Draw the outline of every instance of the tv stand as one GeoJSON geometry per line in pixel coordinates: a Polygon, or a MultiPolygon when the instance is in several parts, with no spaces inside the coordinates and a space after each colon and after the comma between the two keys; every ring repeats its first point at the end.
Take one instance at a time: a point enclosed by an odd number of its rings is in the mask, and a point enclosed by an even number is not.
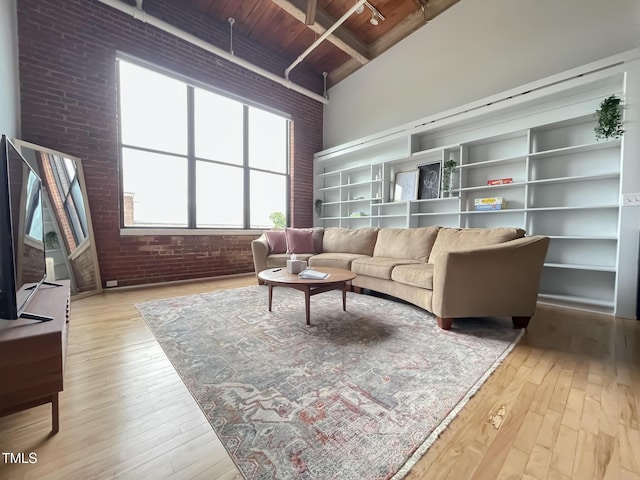
{"type": "Polygon", "coordinates": [[[30,312],[18,320],[8,321],[0,321],[0,417],[11,414],[30,408],[48,403],[52,404],[52,432],[56,434],[59,430],[58,394],[63,390],[63,379],[67,346],[69,321],[70,281],[60,281],[61,288],[45,285],[40,287],[28,304],[30,312]],[[38,323],[32,323],[31,319],[42,320],[38,323]]]}

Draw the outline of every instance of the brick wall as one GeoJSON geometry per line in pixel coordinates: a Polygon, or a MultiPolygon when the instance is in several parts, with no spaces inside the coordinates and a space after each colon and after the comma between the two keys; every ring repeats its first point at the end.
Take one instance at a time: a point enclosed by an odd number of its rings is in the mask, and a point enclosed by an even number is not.
{"type": "Polygon", "coordinates": [[[64,247],[66,252],[72,252],[78,247],[74,237],[69,217],[65,210],[64,201],[60,194],[55,177],[51,162],[47,154],[43,152],[36,152],[36,157],[41,178],[49,199],[51,207],[51,214],[60,230],[62,238],[57,239],[64,247]]]}
{"type": "Polygon", "coordinates": [[[82,249],[78,252],[74,253],[73,258],[70,259],[69,262],[73,271],[75,283],[78,292],[94,291],[97,287],[96,283],[97,277],[94,266],[93,251],[91,247],[82,249]]]}
{"type": "MultiPolygon", "coordinates": [[[[294,122],[291,203],[291,225],[301,227],[312,226],[312,155],[322,147],[322,105],[317,102],[226,61],[94,0],[19,0],[18,5],[19,59],[22,133],[25,140],[64,152],[82,159],[85,174],[101,272],[103,281],[117,279],[120,286],[248,272],[252,270],[250,242],[256,236],[120,236],[120,201],[117,138],[116,53],[120,51],[253,101],[291,114],[294,122]]],[[[218,23],[191,8],[191,0],[152,0],[143,4],[146,11],[225,50],[229,47],[229,25],[218,23]]],[[[234,32],[234,51],[236,55],[281,76],[292,59],[284,59],[234,32]]],[[[292,71],[292,80],[318,93],[322,91],[322,78],[305,72],[304,65],[292,71]]]]}

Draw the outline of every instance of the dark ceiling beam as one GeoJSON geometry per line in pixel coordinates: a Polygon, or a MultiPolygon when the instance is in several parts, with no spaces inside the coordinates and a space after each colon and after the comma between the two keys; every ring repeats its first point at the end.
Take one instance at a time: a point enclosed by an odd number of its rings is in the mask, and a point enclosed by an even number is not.
{"type": "MultiPolygon", "coordinates": [[[[329,86],[334,85],[348,76],[426,24],[431,20],[458,2],[460,0],[415,0],[420,9],[406,18],[398,25],[373,43],[366,45],[346,29],[338,29],[326,39],[351,57],[351,59],[339,67],[328,73],[328,80],[329,86]]],[[[307,0],[271,0],[277,5],[302,23],[306,23],[308,19],[308,11],[311,3],[307,0]]],[[[307,26],[320,36],[337,20],[316,5],[315,23],[307,26]]]]}
{"type": "MultiPolygon", "coordinates": [[[[366,45],[345,29],[339,29],[327,37],[326,41],[331,43],[357,61],[361,66],[371,61],[366,45]]],[[[271,0],[277,5],[299,21],[305,24],[306,18],[306,5],[305,0],[271,0]]],[[[316,9],[315,23],[307,26],[318,35],[321,35],[338,20],[329,15],[321,8],[316,9]]]]}
{"type": "Polygon", "coordinates": [[[313,25],[315,22],[316,13],[317,5],[317,0],[307,0],[307,4],[305,22],[308,25],[313,25]]]}
{"type": "Polygon", "coordinates": [[[369,45],[369,52],[371,59],[375,58],[406,37],[423,26],[431,20],[458,2],[460,0],[429,0],[425,2],[424,0],[418,0],[422,6],[423,10],[418,11],[406,18],[398,25],[376,41],[369,45]]]}
{"type": "Polygon", "coordinates": [[[327,82],[328,83],[327,88],[331,87],[350,75],[363,66],[363,65],[353,59],[349,59],[348,61],[328,73],[327,82]]]}

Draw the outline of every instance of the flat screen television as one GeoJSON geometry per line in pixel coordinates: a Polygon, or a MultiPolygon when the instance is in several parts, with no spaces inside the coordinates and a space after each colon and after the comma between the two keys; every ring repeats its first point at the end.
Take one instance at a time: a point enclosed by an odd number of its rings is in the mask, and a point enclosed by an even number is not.
{"type": "Polygon", "coordinates": [[[0,320],[14,320],[22,317],[43,321],[50,320],[49,317],[31,314],[25,311],[29,302],[46,278],[46,267],[43,218],[42,187],[40,178],[6,136],[2,134],[0,152],[0,320]]]}

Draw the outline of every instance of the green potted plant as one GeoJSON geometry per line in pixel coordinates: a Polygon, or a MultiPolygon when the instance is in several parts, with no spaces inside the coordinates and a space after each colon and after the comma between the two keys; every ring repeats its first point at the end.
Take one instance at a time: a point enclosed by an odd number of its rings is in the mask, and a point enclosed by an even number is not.
{"type": "Polygon", "coordinates": [[[455,188],[455,167],[457,166],[457,162],[452,158],[444,162],[443,166],[442,177],[442,197],[448,197],[452,196],[452,192],[455,188]]]}
{"type": "Polygon", "coordinates": [[[611,95],[601,102],[600,107],[596,112],[598,123],[594,130],[596,135],[596,140],[605,140],[611,138],[620,138],[624,132],[622,128],[622,112],[621,99],[615,95],[611,95]]]}
{"type": "Polygon", "coordinates": [[[321,216],[322,212],[323,200],[321,199],[316,199],[314,203],[314,208],[317,215],[317,216],[321,216]]]}
{"type": "Polygon", "coordinates": [[[54,231],[50,231],[45,234],[45,245],[46,249],[51,250],[59,247],[58,234],[54,231]]]}
{"type": "Polygon", "coordinates": [[[285,228],[286,224],[286,218],[284,214],[281,212],[278,211],[271,213],[269,217],[273,223],[273,228],[277,229],[281,229],[285,228]]]}

